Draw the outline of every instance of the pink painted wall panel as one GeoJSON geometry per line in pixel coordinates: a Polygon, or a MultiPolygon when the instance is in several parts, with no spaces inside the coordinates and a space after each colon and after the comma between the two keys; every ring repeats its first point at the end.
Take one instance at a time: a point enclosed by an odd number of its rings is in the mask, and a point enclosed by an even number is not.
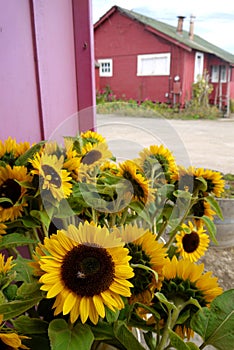
{"type": "Polygon", "coordinates": [[[4,140],[10,136],[14,137],[18,141],[24,141],[35,142],[41,140],[40,124],[38,108],[37,90],[35,72],[34,57],[31,26],[29,0],[7,0],[5,1],[0,1],[0,118],[1,122],[0,135],[0,139],[4,140]]]}
{"type": "Polygon", "coordinates": [[[85,131],[94,127],[96,122],[96,111],[95,104],[96,106],[95,85],[95,74],[94,51],[94,37],[93,33],[91,0],[73,0],[73,10],[74,16],[73,16],[75,36],[75,52],[77,65],[76,66],[77,87],[78,95],[79,125],[81,131],[85,131]]]}
{"type": "Polygon", "coordinates": [[[73,23],[72,0],[52,0],[48,1],[40,0],[33,0],[36,39],[37,45],[38,63],[43,121],[45,138],[48,139],[56,132],[57,137],[65,132],[73,135],[78,131],[77,102],[76,77],[74,43],[73,23]]]}

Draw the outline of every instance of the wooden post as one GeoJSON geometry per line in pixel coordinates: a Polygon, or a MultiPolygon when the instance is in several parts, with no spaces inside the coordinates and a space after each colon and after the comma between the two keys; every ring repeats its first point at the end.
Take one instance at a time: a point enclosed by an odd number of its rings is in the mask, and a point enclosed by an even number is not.
{"type": "Polygon", "coordinates": [[[94,40],[92,20],[91,0],[73,0],[73,13],[74,31],[75,49],[76,71],[77,82],[78,102],[79,131],[84,131],[94,128],[95,120],[95,108],[96,104],[95,83],[95,72],[94,49],[94,40]]]}

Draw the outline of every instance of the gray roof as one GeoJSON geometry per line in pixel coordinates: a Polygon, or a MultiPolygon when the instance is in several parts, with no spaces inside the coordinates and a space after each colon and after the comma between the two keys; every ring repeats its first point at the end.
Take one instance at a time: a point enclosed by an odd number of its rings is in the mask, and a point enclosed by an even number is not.
{"type": "Polygon", "coordinates": [[[162,22],[144,15],[139,14],[133,11],[128,10],[120,7],[119,6],[115,6],[117,10],[131,18],[140,22],[145,25],[149,26],[158,31],[187,46],[195,50],[212,54],[218,57],[231,64],[234,64],[234,55],[220,48],[205,40],[199,36],[194,34],[193,40],[190,40],[188,31],[183,30],[182,35],[178,34],[175,27],[162,22]]]}

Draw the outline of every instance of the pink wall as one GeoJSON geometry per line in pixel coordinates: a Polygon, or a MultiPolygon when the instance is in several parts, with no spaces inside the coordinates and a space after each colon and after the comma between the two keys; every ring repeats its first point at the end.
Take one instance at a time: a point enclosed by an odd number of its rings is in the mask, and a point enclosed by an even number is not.
{"type": "Polygon", "coordinates": [[[40,0],[1,0],[0,6],[0,115],[3,127],[0,132],[0,139],[4,140],[9,136],[15,137],[19,141],[36,142],[44,138],[48,139],[54,134],[58,137],[63,134],[75,134],[78,130],[85,130],[93,128],[95,120],[94,106],[95,96],[94,78],[93,31],[91,13],[91,0],[52,0],[48,1],[40,0]],[[88,50],[76,50],[80,43],[88,42],[88,50]],[[91,113],[83,113],[82,108],[90,109],[91,113]]]}
{"type": "MultiPolygon", "coordinates": [[[[74,42],[73,26],[72,7],[72,1],[56,0],[47,1],[41,0],[33,0],[33,9],[35,25],[36,46],[38,63],[39,80],[44,131],[45,138],[48,139],[54,131],[61,123],[64,124],[69,117],[77,112],[76,74],[75,65],[74,42]]],[[[74,118],[73,128],[78,130],[78,120],[74,118]]]]}
{"type": "Polygon", "coordinates": [[[0,116],[1,120],[0,139],[4,139],[11,135],[19,141],[28,141],[30,142],[40,140],[42,135],[40,128],[40,116],[38,106],[37,86],[34,61],[34,52],[30,18],[30,8],[28,0],[10,0],[0,2],[0,89],[0,116]]]}

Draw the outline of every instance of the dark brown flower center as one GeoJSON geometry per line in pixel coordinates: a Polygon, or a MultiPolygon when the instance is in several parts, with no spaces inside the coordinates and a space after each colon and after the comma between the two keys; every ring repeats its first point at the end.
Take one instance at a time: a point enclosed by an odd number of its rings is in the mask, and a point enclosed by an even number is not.
{"type": "Polygon", "coordinates": [[[129,180],[132,185],[133,189],[133,195],[140,200],[144,200],[145,196],[145,193],[140,183],[135,179],[133,177],[128,171],[124,171],[123,176],[126,180],[129,180]]]}
{"type": "Polygon", "coordinates": [[[92,150],[89,152],[83,157],[82,162],[83,164],[90,165],[102,158],[102,153],[100,151],[96,150],[92,150]]]}
{"type": "MultiPolygon", "coordinates": [[[[13,205],[18,201],[21,195],[21,187],[17,182],[12,179],[7,179],[0,187],[0,197],[3,198],[8,198],[12,201],[13,205]]],[[[1,202],[1,207],[5,209],[12,207],[12,205],[11,203],[6,201],[7,202],[1,202]]]]}
{"type": "Polygon", "coordinates": [[[61,181],[61,177],[60,176],[55,170],[52,166],[48,165],[42,165],[42,169],[45,175],[45,177],[49,175],[51,176],[51,178],[50,183],[55,185],[58,188],[60,188],[62,183],[61,181]]]}
{"type": "Polygon", "coordinates": [[[198,201],[193,207],[192,209],[194,213],[195,216],[201,217],[205,214],[205,210],[204,203],[203,201],[198,201]]]}
{"type": "Polygon", "coordinates": [[[190,253],[194,252],[198,248],[200,239],[199,240],[199,236],[196,231],[195,233],[194,231],[189,234],[185,234],[185,235],[182,240],[184,250],[186,251],[184,252],[190,253]]]}
{"type": "Polygon", "coordinates": [[[100,247],[87,244],[81,244],[67,253],[63,261],[61,272],[62,279],[67,288],[74,292],[78,295],[91,297],[95,295],[98,295],[108,289],[114,279],[114,263],[111,256],[105,248],[100,247]]]}

